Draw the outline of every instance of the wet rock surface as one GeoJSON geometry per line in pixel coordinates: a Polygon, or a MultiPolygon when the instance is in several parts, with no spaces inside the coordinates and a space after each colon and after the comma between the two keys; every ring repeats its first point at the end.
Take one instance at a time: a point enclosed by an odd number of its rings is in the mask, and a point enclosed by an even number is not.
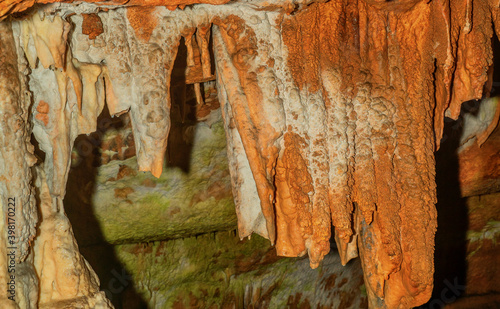
{"type": "MultiPolygon", "coordinates": [[[[496,98],[488,98],[495,82],[492,39],[497,31],[500,10],[494,1],[303,1],[220,1],[163,1],[111,3],[60,3],[32,8],[34,1],[7,1],[0,4],[0,14],[17,13],[2,22],[0,77],[6,81],[2,129],[13,140],[2,144],[1,152],[14,157],[12,166],[4,162],[0,171],[5,179],[11,178],[18,188],[2,187],[4,201],[16,192],[22,202],[18,243],[21,250],[15,261],[29,269],[19,278],[24,287],[18,301],[23,306],[111,306],[98,291],[97,278],[80,254],[65,213],[100,227],[80,240],[89,244],[157,241],[232,228],[236,217],[228,210],[234,201],[239,238],[261,235],[276,247],[276,255],[292,257],[308,255],[311,268],[318,268],[331,249],[330,240],[335,238],[342,265],[359,255],[370,308],[410,308],[424,303],[431,297],[434,280],[434,238],[437,226],[444,226],[435,239],[441,244],[454,237],[462,247],[470,216],[460,188],[468,188],[467,196],[495,193],[495,139],[486,144],[500,117],[500,105],[496,98]],[[483,99],[476,117],[464,117],[463,136],[456,145],[440,143],[446,135],[445,117],[458,120],[463,103],[483,99]],[[461,153],[446,164],[445,150],[434,157],[434,151],[444,146],[461,153]],[[470,163],[481,145],[487,150],[482,163],[470,163]],[[101,127],[105,115],[129,117],[101,127]],[[36,202],[41,220],[36,235],[36,202]],[[59,232],[56,239],[46,239],[51,230],[59,232]],[[31,140],[36,146],[37,163],[32,154],[31,140]],[[170,162],[179,168],[168,171],[170,162]],[[70,176],[73,187],[66,187],[70,176]]],[[[496,219],[490,219],[478,230],[471,230],[470,244],[477,234],[496,235],[496,219]]],[[[437,257],[447,256],[446,245],[435,252],[437,257]]]]}

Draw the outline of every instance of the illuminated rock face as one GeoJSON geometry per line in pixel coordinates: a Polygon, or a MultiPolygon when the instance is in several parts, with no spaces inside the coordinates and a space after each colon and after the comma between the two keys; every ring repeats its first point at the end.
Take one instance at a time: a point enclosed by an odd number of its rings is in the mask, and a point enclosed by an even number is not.
{"type": "MultiPolygon", "coordinates": [[[[21,307],[64,306],[69,301],[89,307],[110,307],[99,291],[97,277],[79,254],[62,206],[74,140],[80,134],[95,132],[97,118],[106,103],[111,115],[130,113],[139,169],[160,177],[170,128],[170,79],[180,40],[183,36],[187,45],[188,82],[194,83],[199,104],[203,104],[199,83],[213,79],[215,74],[228,146],[228,156],[240,238],[256,233],[270,239],[280,256],[309,255],[311,267],[316,268],[328,252],[330,237],[335,237],[343,264],[360,255],[371,308],[409,308],[426,302],[432,292],[434,236],[436,230],[434,153],[442,136],[444,115],[457,118],[463,101],[482,98],[491,86],[492,58],[491,37],[499,15],[498,7],[485,1],[328,1],[302,1],[298,3],[283,0],[271,5],[266,2],[220,1],[183,7],[194,2],[149,2],[147,8],[93,5],[55,4],[2,24],[0,76],[3,96],[1,129],[5,131],[2,147],[2,175],[17,185],[0,187],[5,215],[7,198],[15,195],[19,199],[18,260],[30,270],[18,279],[41,294],[20,293],[19,303],[21,307]],[[40,236],[35,237],[36,215],[30,168],[34,163],[28,138],[32,131],[46,160],[35,172],[41,215],[40,236]],[[214,64],[208,51],[212,38],[214,64]],[[29,243],[34,242],[33,249],[28,256],[29,243]]],[[[500,104],[491,99],[489,110],[496,111],[486,125],[470,134],[481,145],[498,122],[500,104]]],[[[30,2],[10,1],[0,12],[17,11],[31,6],[30,2]]],[[[0,275],[3,283],[8,279],[6,269],[0,275]]]]}

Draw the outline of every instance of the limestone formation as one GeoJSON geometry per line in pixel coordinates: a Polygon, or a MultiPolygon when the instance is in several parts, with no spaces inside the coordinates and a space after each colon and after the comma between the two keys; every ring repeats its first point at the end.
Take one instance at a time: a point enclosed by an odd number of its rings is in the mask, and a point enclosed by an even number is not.
{"type": "MultiPolygon", "coordinates": [[[[200,83],[216,79],[228,148],[228,158],[240,238],[256,233],[271,240],[280,256],[309,256],[311,267],[317,268],[330,249],[330,238],[336,241],[343,264],[360,255],[370,308],[410,308],[427,302],[433,287],[434,236],[436,229],[436,195],[434,154],[443,135],[444,117],[458,118],[462,102],[488,97],[493,69],[491,39],[495,30],[500,36],[499,3],[484,0],[388,1],[366,0],[297,1],[293,0],[266,1],[186,0],[74,2],[14,0],[0,3],[0,86],[1,100],[0,187],[3,209],[0,265],[8,265],[6,216],[11,197],[16,200],[16,263],[28,270],[16,280],[33,287],[18,291],[15,304],[2,289],[0,303],[24,308],[78,306],[85,308],[111,307],[98,290],[98,279],[79,253],[63,205],[72,149],[76,136],[97,130],[96,120],[106,104],[111,116],[130,113],[139,170],[161,176],[170,126],[172,71],[181,39],[187,46],[186,82],[195,84],[197,104],[204,105],[200,83]],[[44,163],[32,170],[35,160],[29,138],[32,133],[45,156],[44,163]]],[[[487,99],[480,119],[471,119],[463,142],[483,144],[498,123],[500,108],[497,99],[487,99]]],[[[0,285],[8,285],[8,267],[0,270],[0,285]]]]}

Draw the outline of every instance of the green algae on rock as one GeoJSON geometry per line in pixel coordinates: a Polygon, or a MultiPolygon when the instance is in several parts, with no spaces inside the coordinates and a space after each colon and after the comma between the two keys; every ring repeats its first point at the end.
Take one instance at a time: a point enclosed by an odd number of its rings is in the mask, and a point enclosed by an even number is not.
{"type": "MultiPolygon", "coordinates": [[[[358,260],[341,267],[337,252],[330,253],[316,270],[310,269],[308,260],[304,258],[282,258],[277,256],[275,248],[271,246],[267,240],[257,235],[241,241],[234,230],[213,233],[187,238],[138,244],[114,245],[114,252],[120,265],[130,274],[129,282],[150,308],[225,308],[224,306],[240,308],[307,308],[366,308],[366,295],[359,293],[363,283],[361,268],[358,260]]],[[[92,257],[98,251],[87,247],[82,251],[90,261],[98,261],[100,257],[92,257]]],[[[110,298],[117,297],[109,292],[107,280],[102,280],[102,286],[110,298]]],[[[123,308],[131,308],[125,296],[122,304],[123,308]]],[[[109,273],[110,267],[100,270],[109,273]]]]}
{"type": "MultiPolygon", "coordinates": [[[[95,180],[88,179],[88,185],[79,185],[77,177],[85,177],[84,173],[87,169],[83,164],[73,168],[68,188],[73,193],[67,195],[65,202],[68,215],[78,217],[74,222],[75,233],[83,245],[95,244],[100,236],[89,233],[78,233],[78,229],[88,229],[88,221],[98,222],[104,241],[110,243],[122,243],[141,242],[185,237],[209,232],[232,229],[236,227],[236,218],[231,190],[231,183],[227,163],[225,136],[221,120],[209,126],[205,123],[200,123],[187,127],[193,136],[189,171],[184,171],[180,168],[171,166],[166,161],[161,178],[156,178],[147,172],[137,172],[137,159],[133,157],[123,160],[114,160],[95,168],[95,180]],[[90,196],[87,200],[82,195],[90,196]]],[[[126,130],[111,131],[113,135],[119,134],[125,135],[126,130]]]]}

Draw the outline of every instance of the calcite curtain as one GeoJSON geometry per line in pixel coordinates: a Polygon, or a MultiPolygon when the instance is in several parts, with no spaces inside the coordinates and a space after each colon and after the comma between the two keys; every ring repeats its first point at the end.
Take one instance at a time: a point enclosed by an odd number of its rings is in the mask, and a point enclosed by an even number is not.
{"type": "MultiPolygon", "coordinates": [[[[436,229],[434,153],[442,137],[444,116],[458,118],[461,103],[488,96],[492,80],[492,36],[498,25],[499,3],[483,0],[383,1],[371,0],[281,1],[271,4],[264,1],[223,1],[200,4],[176,1],[54,4],[16,13],[1,23],[0,62],[2,132],[0,176],[15,179],[0,188],[5,215],[7,197],[16,196],[21,210],[18,263],[25,263],[27,271],[20,280],[34,292],[20,293],[19,299],[28,309],[41,305],[54,306],[75,298],[84,306],[111,307],[98,290],[98,279],[79,253],[62,206],[74,139],[96,130],[96,119],[106,103],[111,115],[129,112],[133,128],[139,169],[161,175],[170,124],[170,76],[181,39],[187,44],[189,81],[195,83],[199,99],[199,83],[212,79],[215,72],[227,139],[227,146],[240,238],[256,233],[269,239],[281,256],[308,256],[314,269],[330,250],[330,238],[335,238],[343,264],[360,255],[371,308],[410,308],[426,302],[432,293],[434,238],[436,229]],[[31,132],[46,155],[44,163],[35,169],[29,137],[31,132]],[[37,218],[32,177],[41,201],[42,233],[35,238],[37,218]],[[66,272],[57,273],[54,265],[68,263],[66,272]],[[47,236],[53,233],[59,235],[56,241],[47,236]]],[[[10,1],[0,6],[2,15],[27,9],[33,2],[10,1]]],[[[497,124],[500,110],[498,106],[495,121],[476,138],[482,143],[497,124]]],[[[5,283],[8,277],[5,268],[0,278],[5,283]]],[[[8,303],[7,295],[0,294],[1,301],[8,303]]],[[[6,257],[5,246],[0,251],[6,257]]]]}

